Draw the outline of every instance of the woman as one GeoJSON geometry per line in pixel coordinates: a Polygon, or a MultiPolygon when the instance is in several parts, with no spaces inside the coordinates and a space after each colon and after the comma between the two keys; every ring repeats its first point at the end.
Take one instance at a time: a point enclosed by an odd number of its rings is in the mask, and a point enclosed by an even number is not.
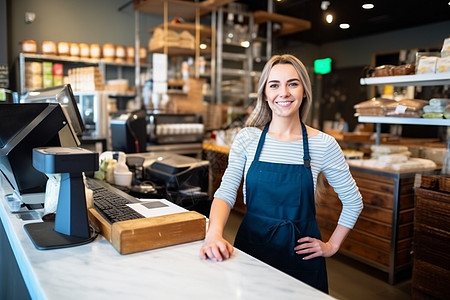
{"type": "Polygon", "coordinates": [[[215,194],[210,213],[209,229],[200,252],[201,258],[221,261],[230,257],[234,247],[223,238],[223,230],[235,201],[237,192],[242,176],[244,176],[244,199],[247,209],[237,234],[234,246],[263,261],[318,289],[328,293],[328,288],[325,258],[335,254],[356,221],[362,209],[362,198],[346,163],[339,145],[331,136],[305,125],[304,121],[311,105],[311,85],[306,68],[298,59],[290,55],[278,55],[271,58],[263,69],[259,83],[257,104],[242,130],[237,135],[230,150],[228,166],[223,176],[221,185],[215,194]],[[318,175],[321,171],[339,196],[343,206],[337,226],[327,243],[322,241],[315,217],[314,195],[318,175]]]}

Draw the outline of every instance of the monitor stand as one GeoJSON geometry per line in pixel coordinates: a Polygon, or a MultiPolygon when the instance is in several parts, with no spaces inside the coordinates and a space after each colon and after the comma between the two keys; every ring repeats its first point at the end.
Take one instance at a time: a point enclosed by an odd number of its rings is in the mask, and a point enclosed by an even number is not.
{"type": "Polygon", "coordinates": [[[81,148],[71,147],[51,147],[47,148],[33,148],[33,166],[38,170],[44,173],[51,174],[57,173],[61,174],[61,180],[56,213],[54,222],[45,222],[29,223],[24,225],[25,230],[36,247],[41,250],[61,248],[75,246],[85,244],[95,239],[96,234],[94,230],[90,230],[87,212],[86,197],[82,171],[93,171],[98,169],[98,154],[81,148]]]}
{"type": "Polygon", "coordinates": [[[93,230],[91,232],[92,237],[84,238],[62,234],[54,230],[55,221],[45,221],[47,222],[31,223],[24,225],[26,231],[33,243],[36,248],[40,250],[46,250],[62,248],[71,247],[86,244],[92,241],[95,237],[93,230]]]}
{"type": "Polygon", "coordinates": [[[89,227],[84,186],[82,173],[63,173],[61,176],[61,182],[57,210],[55,217],[55,221],[50,221],[24,224],[24,227],[36,248],[42,250],[70,247],[85,244],[90,242],[94,236],[94,232],[89,227]]]}

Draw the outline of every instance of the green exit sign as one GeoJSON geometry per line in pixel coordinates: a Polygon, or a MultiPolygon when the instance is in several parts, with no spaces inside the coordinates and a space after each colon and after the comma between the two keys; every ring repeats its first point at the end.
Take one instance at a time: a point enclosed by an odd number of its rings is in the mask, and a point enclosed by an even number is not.
{"type": "Polygon", "coordinates": [[[332,59],[330,58],[325,58],[321,59],[318,59],[314,61],[314,72],[318,74],[327,74],[331,72],[332,64],[332,59]]]}

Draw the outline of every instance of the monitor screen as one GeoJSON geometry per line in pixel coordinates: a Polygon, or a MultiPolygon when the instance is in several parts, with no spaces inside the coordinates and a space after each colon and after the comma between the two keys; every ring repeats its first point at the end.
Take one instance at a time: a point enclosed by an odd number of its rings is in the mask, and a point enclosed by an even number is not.
{"type": "Polygon", "coordinates": [[[114,116],[110,122],[111,140],[113,150],[118,151],[122,151],[126,153],[141,153],[146,152],[147,142],[147,125],[146,110],[138,110],[133,112],[121,114],[115,117],[114,116]]]}
{"type": "Polygon", "coordinates": [[[19,104],[2,104],[0,111],[0,171],[10,184],[13,189],[15,194],[19,196],[24,203],[44,203],[44,195],[47,180],[47,176],[34,168],[32,164],[32,149],[38,147],[58,146],[69,147],[79,146],[79,141],[77,137],[70,126],[62,107],[59,103],[27,103],[19,104]],[[40,196],[35,194],[43,194],[40,196]]]}
{"type": "Polygon", "coordinates": [[[70,124],[77,135],[81,136],[85,130],[85,127],[72,90],[70,84],[58,86],[48,88],[40,89],[29,92],[25,97],[21,99],[21,103],[35,103],[39,102],[52,103],[60,103],[68,117],[70,124]]]}

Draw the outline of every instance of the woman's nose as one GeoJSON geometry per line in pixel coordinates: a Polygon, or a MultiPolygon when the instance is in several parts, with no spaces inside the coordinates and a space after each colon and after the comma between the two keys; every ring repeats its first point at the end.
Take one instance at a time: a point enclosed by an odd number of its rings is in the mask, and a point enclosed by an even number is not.
{"type": "Polygon", "coordinates": [[[286,86],[282,86],[281,89],[281,95],[284,97],[290,96],[290,92],[288,87],[286,86]]]}

